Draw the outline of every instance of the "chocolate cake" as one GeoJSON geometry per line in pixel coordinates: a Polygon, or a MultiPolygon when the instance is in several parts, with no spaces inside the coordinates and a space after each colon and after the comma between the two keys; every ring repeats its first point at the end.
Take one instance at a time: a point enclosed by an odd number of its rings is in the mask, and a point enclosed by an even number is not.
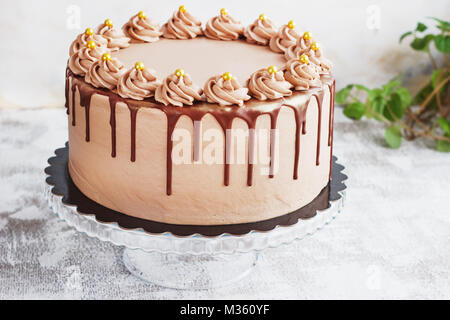
{"type": "Polygon", "coordinates": [[[141,11],[118,29],[109,18],[95,29],[89,28],[72,43],[66,76],[66,105],[69,123],[69,152],[68,169],[74,184],[88,198],[102,206],[128,216],[170,225],[217,226],[256,223],[284,216],[308,205],[326,189],[330,182],[333,156],[333,126],[335,82],[331,74],[331,64],[323,55],[322,49],[310,32],[298,33],[293,20],[279,28],[263,13],[249,26],[245,27],[224,8],[204,25],[181,6],[165,24],[161,25],[141,11]]]}

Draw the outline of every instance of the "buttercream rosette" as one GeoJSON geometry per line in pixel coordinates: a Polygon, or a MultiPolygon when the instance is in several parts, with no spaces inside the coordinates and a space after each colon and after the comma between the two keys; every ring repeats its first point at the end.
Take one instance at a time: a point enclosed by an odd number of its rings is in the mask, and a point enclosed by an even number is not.
{"type": "Polygon", "coordinates": [[[253,24],[249,25],[244,31],[244,35],[246,38],[247,42],[251,43],[255,43],[261,45],[267,45],[272,37],[276,35],[277,29],[274,23],[268,18],[262,15],[257,19],[255,20],[253,24]]]}
{"type": "Polygon", "coordinates": [[[97,47],[104,47],[106,48],[108,43],[107,39],[101,35],[95,34],[94,34],[91,30],[92,34],[88,34],[87,32],[80,34],[77,37],[72,43],[70,46],[69,51],[70,56],[73,56],[75,53],[84,48],[89,41],[93,41],[96,43],[97,47]]]}
{"type": "Polygon", "coordinates": [[[183,8],[181,8],[174,13],[172,17],[162,28],[163,37],[171,39],[192,39],[203,34],[202,27],[202,23],[183,8]]]}
{"type": "Polygon", "coordinates": [[[205,36],[211,39],[218,40],[237,40],[244,32],[244,27],[240,22],[224,12],[217,16],[209,20],[206,25],[204,32],[205,36]]]}
{"type": "Polygon", "coordinates": [[[145,42],[152,43],[158,41],[162,34],[161,29],[159,24],[153,21],[141,12],[132,17],[123,27],[123,30],[126,36],[138,42],[145,42]]]}
{"type": "Polygon", "coordinates": [[[96,30],[96,33],[104,37],[107,41],[107,46],[109,50],[113,51],[117,51],[121,49],[126,48],[130,46],[130,41],[131,39],[126,36],[122,30],[116,28],[110,23],[104,23],[98,26],[96,30]]]}
{"type": "Polygon", "coordinates": [[[125,71],[124,65],[117,59],[112,57],[108,54],[104,54],[101,59],[98,60],[93,63],[86,74],[85,81],[91,84],[95,87],[100,88],[106,88],[112,90],[116,88],[118,81],[121,76],[125,71]]]}
{"type": "Polygon", "coordinates": [[[184,105],[193,105],[194,101],[202,101],[202,89],[194,84],[190,76],[183,72],[177,71],[178,74],[173,74],[167,77],[163,82],[157,89],[155,95],[155,100],[165,105],[171,105],[181,107],[184,105]]]}
{"type": "Polygon", "coordinates": [[[286,60],[296,59],[297,58],[301,55],[307,52],[311,49],[312,44],[315,42],[311,37],[309,33],[308,32],[303,35],[303,36],[299,38],[296,44],[289,47],[288,48],[285,52],[285,56],[286,60]]]}
{"type": "Polygon", "coordinates": [[[251,95],[259,100],[269,100],[278,99],[283,97],[292,95],[292,91],[290,89],[292,88],[292,84],[285,80],[284,76],[282,71],[279,71],[272,67],[268,69],[262,69],[252,74],[248,83],[248,87],[251,95]]]}
{"type": "Polygon", "coordinates": [[[209,79],[205,85],[204,90],[205,95],[208,102],[213,103],[217,103],[221,106],[237,105],[241,107],[244,106],[244,102],[251,98],[248,94],[248,89],[240,85],[236,78],[229,76],[224,75],[222,76],[216,76],[209,79]]]}
{"type": "Polygon", "coordinates": [[[69,67],[72,72],[77,75],[84,76],[86,75],[93,63],[100,59],[104,53],[106,53],[109,51],[107,49],[100,47],[94,44],[92,47],[85,47],[79,50],[72,55],[69,60],[69,67]]]}
{"type": "Polygon", "coordinates": [[[308,55],[309,59],[312,63],[318,67],[318,71],[321,75],[330,73],[332,67],[332,63],[327,59],[323,56],[323,53],[321,49],[316,45],[315,49],[311,49],[304,54],[308,55]]]}
{"type": "Polygon", "coordinates": [[[300,36],[295,29],[288,26],[289,25],[283,25],[280,29],[276,35],[271,38],[269,46],[272,51],[279,53],[284,53],[289,47],[295,46],[300,36]]]}
{"type": "Polygon", "coordinates": [[[146,98],[153,97],[157,88],[161,83],[155,75],[157,73],[153,70],[145,68],[138,68],[134,67],[129,69],[121,75],[118,81],[117,88],[117,92],[121,97],[126,98],[130,98],[136,100],[142,100],[146,98]]]}
{"type": "Polygon", "coordinates": [[[292,84],[295,88],[295,90],[301,91],[305,90],[309,90],[310,88],[321,87],[322,83],[316,66],[310,62],[305,63],[300,61],[300,59],[291,59],[286,65],[284,69],[285,70],[284,75],[286,80],[292,84]]]}

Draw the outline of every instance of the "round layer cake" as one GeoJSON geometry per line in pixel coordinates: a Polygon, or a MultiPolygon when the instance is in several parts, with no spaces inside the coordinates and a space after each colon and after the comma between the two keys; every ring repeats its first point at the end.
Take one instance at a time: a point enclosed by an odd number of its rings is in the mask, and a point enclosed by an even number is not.
{"type": "Polygon", "coordinates": [[[89,28],[75,40],[71,46],[66,81],[66,104],[69,122],[69,172],[74,183],[87,197],[108,208],[130,216],[167,224],[211,226],[260,222],[288,214],[311,203],[330,184],[333,138],[334,80],[330,73],[331,64],[324,58],[319,44],[313,40],[310,33],[298,34],[292,21],[279,29],[263,14],[251,25],[245,28],[224,9],[203,26],[182,5],[162,27],[143,12],[133,16],[122,28],[116,28],[109,19],[95,30],[89,28]]]}

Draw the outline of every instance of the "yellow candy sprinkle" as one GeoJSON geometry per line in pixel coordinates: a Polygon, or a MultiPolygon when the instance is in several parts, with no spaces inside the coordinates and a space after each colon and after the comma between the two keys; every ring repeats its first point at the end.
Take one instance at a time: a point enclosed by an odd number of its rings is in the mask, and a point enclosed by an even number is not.
{"type": "Polygon", "coordinates": [[[320,48],[318,43],[317,42],[313,42],[311,46],[311,49],[314,51],[318,51],[320,48]]]}
{"type": "Polygon", "coordinates": [[[177,69],[174,74],[179,78],[184,77],[185,75],[185,71],[182,69],[177,69]]]}
{"type": "Polygon", "coordinates": [[[105,61],[110,61],[112,58],[110,54],[108,53],[106,53],[102,55],[102,60],[105,61]]]}
{"type": "Polygon", "coordinates": [[[87,48],[92,49],[96,48],[96,44],[95,41],[91,40],[87,42],[86,45],[87,48]]]}
{"type": "Polygon", "coordinates": [[[146,13],[144,11],[140,11],[138,14],[138,17],[141,19],[146,19],[147,17],[146,13]]]}
{"type": "Polygon", "coordinates": [[[179,8],[179,11],[183,13],[187,11],[185,6],[183,5],[182,4],[179,8]]]}
{"type": "Polygon", "coordinates": [[[295,29],[296,25],[296,23],[292,20],[291,19],[288,23],[288,28],[291,29],[295,29]]]}
{"type": "Polygon", "coordinates": [[[276,66],[271,66],[268,68],[268,72],[271,74],[275,74],[279,71],[278,70],[276,66]]]}
{"type": "Polygon", "coordinates": [[[145,66],[143,62],[136,62],[135,67],[136,70],[141,71],[145,69],[145,66]]]}
{"type": "Polygon", "coordinates": [[[312,39],[312,36],[310,32],[305,32],[303,36],[303,39],[306,41],[308,41],[312,39]]]}
{"type": "Polygon", "coordinates": [[[222,8],[220,12],[221,15],[224,16],[228,15],[228,13],[227,9],[223,8],[222,8]]]}
{"type": "Polygon", "coordinates": [[[234,80],[233,79],[233,75],[229,72],[227,72],[223,74],[222,77],[224,81],[234,80]]]}
{"type": "Polygon", "coordinates": [[[259,17],[260,22],[261,21],[265,21],[267,18],[265,14],[261,14],[259,17]]]}
{"type": "Polygon", "coordinates": [[[302,54],[299,59],[299,61],[303,64],[309,64],[309,58],[306,54],[302,54]]]}
{"type": "Polygon", "coordinates": [[[104,23],[107,27],[111,28],[113,27],[113,23],[111,19],[106,19],[104,23]]]}
{"type": "Polygon", "coordinates": [[[87,36],[91,36],[95,33],[94,32],[92,28],[87,28],[85,31],[85,35],[87,36]]]}

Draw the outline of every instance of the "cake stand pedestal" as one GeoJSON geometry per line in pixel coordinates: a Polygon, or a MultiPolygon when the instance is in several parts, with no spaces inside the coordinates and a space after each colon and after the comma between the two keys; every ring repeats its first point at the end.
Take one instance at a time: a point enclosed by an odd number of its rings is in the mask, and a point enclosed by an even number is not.
{"type": "MultiPolygon", "coordinates": [[[[168,232],[159,234],[152,234],[140,228],[128,229],[121,226],[115,222],[100,221],[96,215],[83,213],[79,206],[72,204],[68,204],[68,192],[62,184],[54,183],[53,179],[48,179],[45,188],[45,196],[51,209],[62,219],[77,230],[90,236],[124,247],[123,262],[130,272],[141,279],[160,286],[179,289],[208,289],[227,285],[240,280],[251,272],[257,261],[259,253],[266,248],[273,248],[285,245],[313,234],[332,221],[342,211],[345,197],[345,186],[343,182],[347,177],[341,173],[343,167],[339,165],[333,164],[338,167],[339,174],[333,173],[333,178],[330,185],[330,193],[329,208],[324,210],[318,210],[315,217],[305,220],[299,220],[296,224],[289,226],[278,226],[273,230],[264,232],[255,231],[239,236],[224,234],[214,237],[208,237],[197,234],[183,237],[174,235],[168,232]]],[[[66,161],[64,169],[61,165],[62,181],[69,179],[66,161]]],[[[58,170],[49,170],[45,170],[54,177],[58,170]]],[[[51,160],[57,158],[52,158],[49,162],[54,167],[51,160]]]]}

